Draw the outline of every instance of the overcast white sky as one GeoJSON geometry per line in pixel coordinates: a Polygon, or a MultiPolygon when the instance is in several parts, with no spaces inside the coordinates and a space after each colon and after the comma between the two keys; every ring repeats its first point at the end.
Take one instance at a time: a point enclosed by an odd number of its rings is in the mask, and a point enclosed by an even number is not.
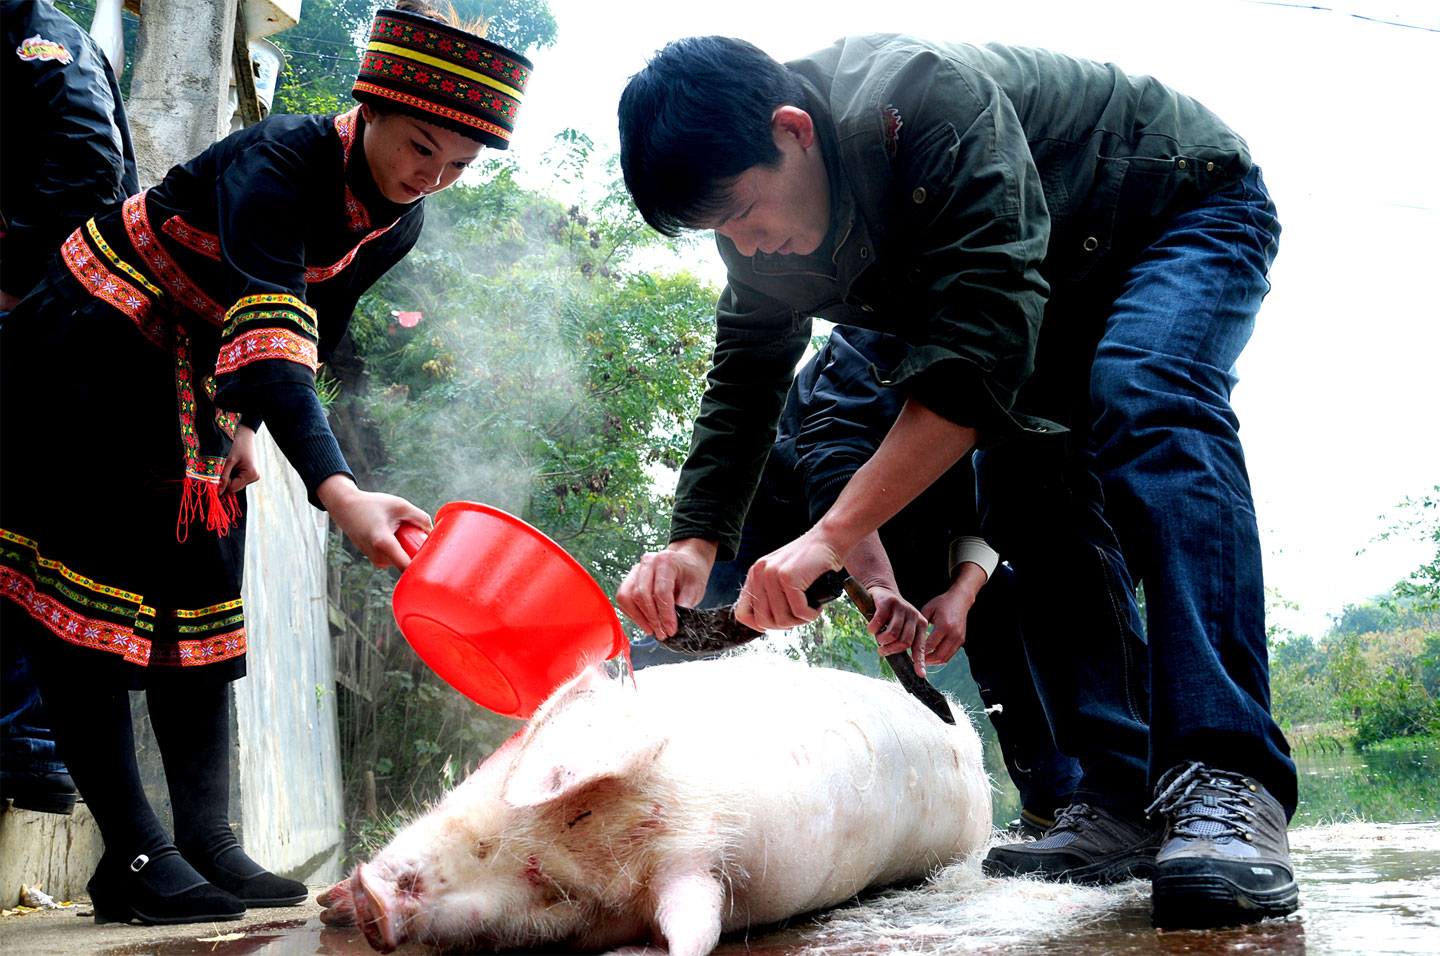
{"type": "MultiPolygon", "coordinates": [[[[1370,543],[1402,497],[1423,495],[1440,481],[1440,311],[1433,284],[1440,267],[1440,126],[1440,4],[1432,0],[1337,0],[1330,9],[1230,0],[1189,3],[1124,0],[1073,2],[886,0],[813,2],[733,0],[700,3],[549,0],[560,26],[560,44],[539,54],[512,152],[528,169],[566,126],[588,133],[603,151],[618,151],[615,109],[624,82],[664,43],[679,36],[718,33],[746,38],[782,60],[821,48],[843,34],[904,31],[937,39],[1034,45],[1119,64],[1130,73],[1148,73],[1207,104],[1246,137],[1276,200],[1284,232],[1257,332],[1241,360],[1235,397],[1254,486],[1266,557],[1266,582],[1301,610],[1273,618],[1294,630],[1318,636],[1343,606],[1384,591],[1434,553],[1432,543],[1370,543]]],[[[713,248],[704,244],[693,268],[723,282],[713,248]]]]}

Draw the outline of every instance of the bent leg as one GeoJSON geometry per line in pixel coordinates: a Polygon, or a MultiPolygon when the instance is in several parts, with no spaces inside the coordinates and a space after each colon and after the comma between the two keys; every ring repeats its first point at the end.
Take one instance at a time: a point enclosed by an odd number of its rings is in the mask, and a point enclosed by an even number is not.
{"type": "Polygon", "coordinates": [[[969,668],[996,732],[1006,768],[1020,795],[1023,808],[1049,820],[1069,803],[1081,777],[1079,763],[1057,749],[1026,658],[1021,634],[1014,573],[1001,564],[981,591],[968,617],[965,650],[969,668]]]}
{"type": "Polygon", "coordinates": [[[1256,777],[1292,814],[1296,803],[1295,769],[1282,734],[1270,715],[1262,572],[1257,521],[1234,412],[1230,404],[1235,362],[1253,330],[1280,227],[1256,171],[1246,180],[1179,215],[1130,271],[1101,338],[1090,378],[1096,465],[1104,486],[1107,517],[1119,534],[1128,567],[1145,586],[1152,681],[1150,787],[1169,768],[1191,759],[1256,777]]]}
{"type": "Polygon", "coordinates": [[[1146,757],[1148,749],[1146,660],[1128,575],[1099,507],[1098,484],[1078,456],[1069,454],[1060,436],[1015,439],[976,454],[976,469],[982,533],[1015,569],[1024,644],[1036,688],[1059,751],[1078,759],[1083,773],[1073,800],[1135,814],[1146,804],[1146,757]]]}

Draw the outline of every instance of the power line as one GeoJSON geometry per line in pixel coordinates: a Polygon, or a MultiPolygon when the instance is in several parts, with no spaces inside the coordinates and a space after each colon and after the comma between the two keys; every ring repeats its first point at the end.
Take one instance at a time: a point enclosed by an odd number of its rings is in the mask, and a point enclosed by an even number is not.
{"type": "Polygon", "coordinates": [[[1279,2],[1279,0],[1243,0],[1253,4],[1335,13],[1344,16],[1380,24],[1440,33],[1440,28],[1410,23],[1394,20],[1387,20],[1362,14],[1338,10],[1336,8],[1305,4],[1279,2]]]}

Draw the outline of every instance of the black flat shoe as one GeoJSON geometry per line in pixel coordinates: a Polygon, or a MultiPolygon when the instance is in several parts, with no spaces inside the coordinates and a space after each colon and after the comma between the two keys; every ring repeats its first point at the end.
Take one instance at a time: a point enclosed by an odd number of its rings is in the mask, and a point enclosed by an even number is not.
{"type": "Polygon", "coordinates": [[[127,864],[107,865],[104,860],[86,887],[93,904],[95,923],[128,923],[134,920],[147,925],[165,925],[186,923],[237,920],[245,915],[246,905],[233,895],[209,883],[171,846],[150,855],[140,854],[127,864]]]}
{"type": "Polygon", "coordinates": [[[272,907],[293,905],[304,901],[309,895],[308,887],[302,883],[275,875],[248,857],[238,844],[232,844],[208,859],[195,858],[194,865],[198,872],[216,886],[230,893],[250,907],[272,907]]]}

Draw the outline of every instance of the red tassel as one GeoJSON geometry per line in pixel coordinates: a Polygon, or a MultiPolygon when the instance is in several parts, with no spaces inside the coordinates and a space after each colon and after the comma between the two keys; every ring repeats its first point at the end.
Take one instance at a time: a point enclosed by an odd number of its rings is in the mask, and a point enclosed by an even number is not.
{"type": "Polygon", "coordinates": [[[183,483],[182,499],[177,522],[177,541],[182,543],[188,538],[188,527],[191,522],[203,517],[207,529],[222,537],[226,536],[242,514],[237,497],[233,492],[220,493],[218,484],[187,476],[183,483]]]}

